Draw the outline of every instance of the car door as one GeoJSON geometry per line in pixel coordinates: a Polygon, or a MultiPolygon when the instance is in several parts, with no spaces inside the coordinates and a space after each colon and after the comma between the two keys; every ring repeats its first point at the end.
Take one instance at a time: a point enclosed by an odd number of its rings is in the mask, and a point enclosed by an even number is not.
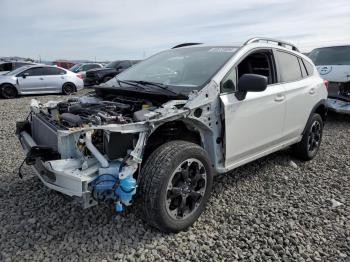
{"type": "Polygon", "coordinates": [[[47,84],[44,80],[43,69],[43,67],[35,67],[26,70],[17,75],[17,82],[21,93],[36,93],[40,92],[45,89],[47,84]]]}
{"type": "MultiPolygon", "coordinates": [[[[240,101],[236,96],[236,90],[222,90],[221,99],[224,111],[225,137],[225,166],[231,168],[248,162],[271,150],[281,142],[282,136],[283,125],[286,107],[284,99],[285,93],[284,87],[276,83],[276,74],[274,57],[271,50],[268,50],[270,59],[270,70],[275,80],[271,81],[264,92],[248,92],[245,98],[240,101]]],[[[236,65],[223,80],[222,84],[227,78],[231,78],[237,84],[239,72],[236,65]]]]}
{"type": "Polygon", "coordinates": [[[285,122],[283,130],[283,135],[286,140],[292,139],[300,136],[305,127],[306,123],[314,105],[318,102],[317,85],[312,77],[309,77],[302,59],[293,53],[282,50],[276,50],[275,54],[278,65],[279,65],[278,70],[280,82],[285,89],[286,105],[286,113],[285,122]]]}
{"type": "Polygon", "coordinates": [[[60,92],[62,91],[62,87],[65,82],[65,71],[59,68],[55,67],[44,67],[43,70],[44,79],[46,88],[45,87],[45,92],[60,92]]]}

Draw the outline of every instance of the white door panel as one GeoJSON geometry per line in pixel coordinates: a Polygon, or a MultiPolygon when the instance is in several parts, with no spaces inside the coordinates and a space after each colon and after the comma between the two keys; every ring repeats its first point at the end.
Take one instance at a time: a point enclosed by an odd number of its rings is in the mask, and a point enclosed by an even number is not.
{"type": "Polygon", "coordinates": [[[285,113],[285,95],[283,86],[279,85],[271,85],[263,92],[249,92],[243,101],[238,101],[234,94],[226,94],[220,96],[224,107],[225,121],[225,127],[226,159],[225,166],[227,166],[272,147],[281,142],[285,113]]]}
{"type": "Polygon", "coordinates": [[[286,139],[295,137],[300,136],[303,131],[305,127],[311,111],[312,111],[314,105],[316,105],[319,99],[318,90],[319,90],[317,82],[315,79],[310,77],[299,81],[288,83],[283,84],[286,91],[286,115],[285,124],[283,132],[284,136],[286,139]]]}
{"type": "Polygon", "coordinates": [[[18,77],[17,79],[19,88],[21,93],[34,92],[41,91],[46,85],[46,83],[43,76],[28,76],[24,78],[22,77],[18,77]]]}
{"type": "Polygon", "coordinates": [[[64,81],[64,76],[62,75],[49,75],[45,76],[47,83],[47,87],[46,91],[51,92],[56,91],[54,92],[59,92],[63,89],[62,88],[64,81]]]}

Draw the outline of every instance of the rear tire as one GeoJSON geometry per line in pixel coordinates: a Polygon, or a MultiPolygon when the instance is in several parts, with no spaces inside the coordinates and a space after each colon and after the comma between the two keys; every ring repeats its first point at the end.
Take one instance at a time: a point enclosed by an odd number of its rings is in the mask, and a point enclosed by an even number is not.
{"type": "Polygon", "coordinates": [[[65,83],[62,88],[62,93],[65,95],[70,95],[75,92],[76,92],[76,88],[74,84],[70,83],[65,83]]]}
{"type": "Polygon", "coordinates": [[[142,212],[142,219],[151,225],[164,232],[179,232],[191,226],[198,218],[203,211],[209,198],[213,182],[213,178],[211,166],[209,158],[205,150],[199,146],[193,143],[178,140],[166,143],[155,150],[146,161],[141,171],[138,196],[140,200],[140,205],[142,212]]]}
{"type": "Polygon", "coordinates": [[[1,89],[1,96],[6,99],[12,99],[17,97],[18,95],[17,89],[12,85],[10,84],[5,84],[0,87],[1,89]]]}
{"type": "Polygon", "coordinates": [[[292,146],[293,153],[299,159],[307,161],[313,159],[317,154],[322,141],[323,125],[323,121],[321,116],[317,113],[313,113],[307,125],[301,141],[298,143],[292,146]]]}

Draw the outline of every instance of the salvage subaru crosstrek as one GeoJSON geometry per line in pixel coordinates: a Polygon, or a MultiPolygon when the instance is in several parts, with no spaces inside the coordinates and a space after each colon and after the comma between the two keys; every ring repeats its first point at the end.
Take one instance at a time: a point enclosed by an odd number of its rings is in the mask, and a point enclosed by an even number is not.
{"type": "Polygon", "coordinates": [[[125,71],[106,83],[95,88],[94,92],[64,101],[53,101],[43,104],[36,100],[32,101],[28,120],[17,123],[17,133],[22,145],[27,152],[25,163],[33,165],[38,176],[47,187],[67,195],[78,197],[85,208],[100,203],[111,204],[117,212],[137,201],[143,213],[142,218],[150,224],[165,232],[177,232],[191,226],[204,210],[213,185],[213,175],[226,173],[239,166],[281,149],[291,146],[295,154],[303,160],[311,160],[319,150],[326,113],[325,104],[327,91],[323,81],[309,58],[301,54],[295,46],[278,40],[255,38],[248,41],[242,46],[208,46],[200,44],[183,44],[157,54],[125,71]]]}

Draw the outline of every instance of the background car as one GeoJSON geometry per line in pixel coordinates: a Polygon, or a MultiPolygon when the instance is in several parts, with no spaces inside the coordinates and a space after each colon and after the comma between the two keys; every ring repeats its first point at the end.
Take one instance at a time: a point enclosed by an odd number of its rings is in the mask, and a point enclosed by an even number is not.
{"type": "Polygon", "coordinates": [[[119,61],[114,61],[108,64],[103,68],[99,68],[90,70],[86,72],[86,76],[84,80],[84,85],[87,86],[98,85],[100,84],[108,81],[115,76],[126,69],[134,65],[139,62],[141,61],[139,60],[117,60],[119,61]]]}
{"type": "Polygon", "coordinates": [[[329,81],[328,88],[328,94],[327,107],[332,110],[337,112],[350,114],[350,45],[346,46],[335,46],[319,48],[313,50],[309,55],[309,56],[316,66],[318,71],[322,78],[329,81]]]}
{"type": "Polygon", "coordinates": [[[64,60],[55,60],[57,61],[53,61],[52,64],[53,65],[57,65],[55,66],[61,67],[67,69],[69,69],[75,65],[75,63],[70,61],[64,60]]]}
{"type": "Polygon", "coordinates": [[[34,63],[22,61],[7,61],[9,62],[4,62],[0,63],[0,75],[6,74],[7,73],[11,71],[26,65],[33,65],[34,63]]]}
{"type": "Polygon", "coordinates": [[[36,65],[31,65],[19,68],[10,72],[5,75],[0,76],[0,93],[3,98],[13,98],[19,95],[26,94],[56,93],[62,93],[68,95],[77,91],[83,88],[83,81],[79,75],[62,68],[54,66],[36,65]]]}
{"type": "Polygon", "coordinates": [[[74,73],[79,73],[83,80],[86,76],[86,71],[93,69],[100,68],[104,67],[103,66],[102,64],[98,63],[80,63],[70,67],[72,68],[68,69],[74,73]]]}

